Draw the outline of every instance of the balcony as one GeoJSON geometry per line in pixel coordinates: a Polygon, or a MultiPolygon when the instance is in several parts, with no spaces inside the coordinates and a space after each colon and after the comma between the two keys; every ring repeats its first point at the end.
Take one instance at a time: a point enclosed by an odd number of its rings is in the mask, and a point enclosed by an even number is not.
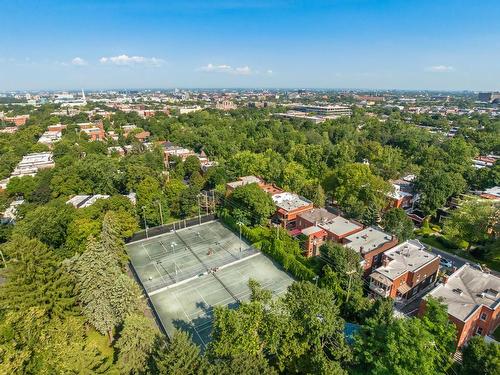
{"type": "Polygon", "coordinates": [[[390,288],[386,287],[382,287],[371,281],[369,286],[371,290],[377,294],[382,297],[389,297],[390,292],[390,288]]]}

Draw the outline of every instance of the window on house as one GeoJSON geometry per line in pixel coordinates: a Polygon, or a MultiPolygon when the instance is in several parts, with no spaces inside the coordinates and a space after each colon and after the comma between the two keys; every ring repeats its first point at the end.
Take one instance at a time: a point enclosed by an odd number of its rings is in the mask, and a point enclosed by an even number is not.
{"type": "Polygon", "coordinates": [[[480,320],[485,321],[487,317],[487,314],[485,313],[481,313],[480,318],[480,320]]]}
{"type": "Polygon", "coordinates": [[[476,331],[476,332],[478,335],[482,335],[483,329],[482,327],[478,327],[476,331]]]}

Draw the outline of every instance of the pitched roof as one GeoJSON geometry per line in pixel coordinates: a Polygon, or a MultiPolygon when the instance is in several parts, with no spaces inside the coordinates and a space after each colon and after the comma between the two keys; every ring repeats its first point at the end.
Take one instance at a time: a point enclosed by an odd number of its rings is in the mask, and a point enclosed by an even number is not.
{"type": "Polygon", "coordinates": [[[494,275],[483,272],[474,268],[468,264],[465,264],[448,278],[447,282],[438,286],[427,295],[440,299],[448,306],[448,313],[461,321],[466,321],[473,313],[478,308],[483,305],[496,310],[500,305],[500,278],[494,275]]]}

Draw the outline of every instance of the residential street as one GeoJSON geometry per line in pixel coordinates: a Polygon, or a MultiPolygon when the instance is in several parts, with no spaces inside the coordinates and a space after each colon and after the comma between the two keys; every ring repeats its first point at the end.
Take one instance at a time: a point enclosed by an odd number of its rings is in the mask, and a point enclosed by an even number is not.
{"type": "MultiPolygon", "coordinates": [[[[473,261],[460,257],[442,250],[431,246],[426,244],[431,250],[434,253],[452,261],[454,266],[458,268],[459,268],[466,263],[471,263],[472,265],[473,261]]],[[[491,273],[495,275],[496,276],[500,277],[500,272],[494,271],[496,270],[491,270],[491,273]]]]}

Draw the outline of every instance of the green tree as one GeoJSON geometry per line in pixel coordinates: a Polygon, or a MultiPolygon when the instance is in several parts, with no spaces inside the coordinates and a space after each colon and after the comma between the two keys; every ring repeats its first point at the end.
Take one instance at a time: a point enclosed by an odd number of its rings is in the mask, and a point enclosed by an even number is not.
{"type": "Polygon", "coordinates": [[[62,267],[61,262],[52,250],[38,240],[16,235],[3,247],[4,256],[8,258],[8,266],[5,271],[6,282],[0,287],[0,313],[12,312],[17,311],[21,313],[32,307],[41,307],[48,317],[57,316],[62,317],[67,311],[72,311],[75,301],[72,294],[73,284],[69,276],[62,267]]]}
{"type": "Polygon", "coordinates": [[[121,272],[115,254],[110,253],[102,244],[91,237],[88,241],[87,248],[81,255],[75,257],[69,266],[76,280],[76,290],[79,301],[82,307],[82,311],[88,322],[103,334],[108,334],[109,340],[113,340],[113,330],[130,313],[141,309],[140,292],[136,284],[126,275],[121,272]]]}
{"type": "Polygon", "coordinates": [[[200,163],[200,161],[197,156],[192,155],[187,157],[183,164],[185,175],[185,177],[191,177],[195,172],[199,172],[201,168],[200,163]]]}
{"type": "Polygon", "coordinates": [[[413,233],[414,227],[412,220],[407,216],[405,211],[400,208],[392,208],[385,212],[382,219],[382,226],[384,230],[397,237],[400,242],[403,242],[413,237],[413,233]]]}
{"type": "Polygon", "coordinates": [[[462,349],[463,356],[461,372],[463,375],[474,374],[494,375],[500,373],[500,346],[495,343],[487,343],[482,336],[474,336],[469,341],[467,345],[462,349]]]}
{"type": "Polygon", "coordinates": [[[230,206],[234,216],[245,223],[255,225],[264,223],[275,211],[275,206],[270,195],[265,192],[256,184],[249,184],[239,187],[237,187],[229,198],[229,206],[230,206]]]}
{"type": "Polygon", "coordinates": [[[500,205],[488,200],[472,199],[468,199],[461,202],[460,207],[453,211],[445,223],[444,230],[447,235],[457,240],[467,241],[469,244],[468,251],[472,245],[488,240],[494,231],[495,224],[498,227],[498,219],[500,216],[500,205]]]}
{"type": "Polygon", "coordinates": [[[420,195],[419,206],[425,214],[435,214],[436,210],[444,205],[451,196],[462,192],[465,190],[466,184],[464,178],[458,173],[445,172],[437,169],[425,169],[418,177],[415,183],[415,186],[420,195]]]}
{"type": "Polygon", "coordinates": [[[57,248],[61,246],[65,241],[68,226],[73,217],[75,210],[71,205],[67,205],[61,201],[53,201],[46,205],[37,207],[27,213],[23,219],[17,222],[14,231],[15,233],[38,239],[50,246],[57,248]]]}
{"type": "Polygon", "coordinates": [[[170,342],[167,343],[165,340],[158,340],[158,344],[154,354],[153,372],[158,373],[176,375],[196,375],[201,373],[203,366],[204,359],[200,354],[200,350],[191,340],[188,334],[182,331],[175,331],[170,342]]]}
{"type": "Polygon", "coordinates": [[[350,216],[361,217],[363,213],[370,205],[374,205],[380,212],[386,205],[387,199],[387,195],[390,191],[390,185],[380,177],[373,174],[368,165],[357,163],[351,163],[337,168],[326,177],[323,184],[326,191],[331,193],[333,197],[338,203],[350,216]]]}
{"type": "Polygon", "coordinates": [[[146,373],[147,366],[152,354],[155,342],[159,333],[151,319],[141,314],[131,314],[125,318],[120,336],[115,345],[115,348],[118,349],[118,357],[117,364],[122,373],[127,374],[142,374],[146,373]]]}
{"type": "Polygon", "coordinates": [[[25,176],[21,177],[14,177],[10,179],[7,185],[7,193],[11,196],[22,196],[26,199],[36,188],[36,181],[34,177],[30,176],[25,176]]]}
{"type": "Polygon", "coordinates": [[[169,213],[167,200],[161,189],[160,184],[157,180],[152,177],[147,177],[142,181],[141,181],[137,187],[137,209],[141,219],[145,219],[149,225],[155,226],[161,224],[160,206],[161,206],[163,218],[165,221],[169,213]]]}

